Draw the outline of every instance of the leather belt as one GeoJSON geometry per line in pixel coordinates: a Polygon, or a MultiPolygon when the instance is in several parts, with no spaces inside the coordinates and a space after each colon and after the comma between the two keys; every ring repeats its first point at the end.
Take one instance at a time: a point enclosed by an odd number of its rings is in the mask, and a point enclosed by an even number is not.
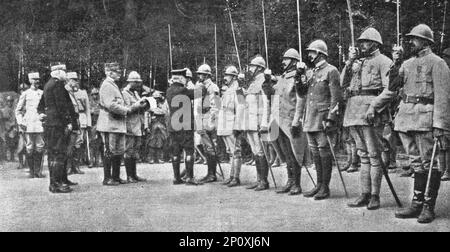
{"type": "Polygon", "coordinates": [[[382,92],[382,90],[380,89],[368,89],[366,90],[360,90],[356,91],[352,90],[349,92],[349,97],[360,96],[379,96],[382,92]]]}
{"type": "Polygon", "coordinates": [[[434,104],[434,99],[432,98],[423,97],[413,96],[409,96],[405,94],[402,94],[402,99],[404,103],[421,104],[425,105],[434,104]]]}

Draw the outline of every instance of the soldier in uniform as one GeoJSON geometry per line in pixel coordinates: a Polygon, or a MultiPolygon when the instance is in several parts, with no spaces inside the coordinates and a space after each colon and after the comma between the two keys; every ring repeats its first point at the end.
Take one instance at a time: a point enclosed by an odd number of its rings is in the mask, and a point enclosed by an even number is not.
{"type": "Polygon", "coordinates": [[[83,100],[78,99],[76,93],[80,92],[79,91],[78,74],[75,72],[67,72],[67,82],[65,87],[68,92],[72,102],[74,108],[76,113],[78,114],[78,118],[77,122],[79,130],[72,131],[70,142],[68,148],[68,159],[66,165],[67,170],[69,175],[76,174],[85,174],[80,170],[81,156],[81,146],[83,143],[84,135],[86,131],[87,123],[87,118],[85,112],[86,111],[85,106],[86,105],[81,102],[85,99],[83,95],[83,100]],[[84,129],[81,128],[83,119],[83,123],[84,129]]]}
{"type": "Polygon", "coordinates": [[[395,93],[388,91],[389,79],[388,75],[392,62],[389,58],[381,54],[379,48],[383,43],[380,33],[375,28],[368,28],[362,34],[358,40],[360,44],[361,54],[357,59],[356,48],[350,48],[349,59],[343,71],[342,78],[342,86],[347,89],[349,97],[344,118],[344,127],[350,127],[350,132],[355,141],[361,161],[360,181],[362,194],[356,201],[347,205],[352,208],[361,207],[366,207],[370,210],[375,210],[380,208],[380,190],[383,173],[383,164],[381,156],[383,150],[382,139],[384,126],[389,122],[390,118],[388,106],[395,93]]]}
{"type": "Polygon", "coordinates": [[[337,129],[339,106],[342,97],[340,83],[340,74],[337,68],[331,65],[327,62],[328,52],[328,48],[325,42],[321,40],[317,40],[312,42],[307,49],[308,53],[308,60],[316,67],[312,70],[312,74],[306,78],[306,83],[304,83],[297,88],[300,96],[307,95],[306,106],[303,129],[307,134],[308,141],[311,151],[317,174],[317,186],[310,191],[304,194],[305,197],[314,197],[315,200],[321,200],[329,198],[330,194],[330,190],[329,186],[332,175],[332,157],[331,148],[333,148],[328,141],[327,137],[333,138],[337,129]]]}
{"type": "MultiPolygon", "coordinates": [[[[142,142],[142,126],[144,118],[146,107],[144,107],[136,113],[130,114],[126,117],[127,123],[126,150],[124,159],[127,176],[128,183],[146,182],[146,179],[140,178],[137,174],[137,161],[139,158],[139,152],[142,142]]],[[[127,80],[128,84],[123,90],[122,92],[125,104],[125,105],[131,109],[132,106],[139,106],[140,98],[137,92],[141,89],[142,84],[142,80],[140,75],[137,72],[133,71],[130,72],[127,80]]]]}
{"type": "Polygon", "coordinates": [[[30,178],[42,178],[46,177],[42,173],[42,162],[44,151],[44,129],[37,110],[40,101],[43,94],[43,92],[40,88],[40,77],[38,72],[28,74],[29,81],[31,85],[31,88],[21,94],[18,104],[15,111],[18,124],[21,132],[25,133],[27,155],[26,158],[30,171],[30,178]]]}
{"type": "Polygon", "coordinates": [[[89,101],[90,103],[91,113],[92,129],[90,133],[90,139],[91,159],[92,159],[89,165],[89,168],[95,167],[102,166],[101,161],[102,163],[103,157],[103,151],[101,136],[97,131],[96,125],[97,125],[100,110],[99,103],[99,90],[96,88],[92,88],[89,101]]]}
{"type": "MultiPolygon", "coordinates": [[[[301,62],[300,56],[297,50],[293,49],[288,49],[283,56],[283,65],[284,71],[283,75],[277,77],[274,86],[269,85],[270,81],[265,82],[264,87],[265,94],[271,97],[273,96],[271,111],[271,120],[279,130],[279,134],[274,141],[275,148],[281,150],[280,152],[284,154],[286,160],[288,180],[285,186],[278,191],[279,194],[289,193],[289,195],[298,195],[302,193],[301,182],[301,170],[307,148],[307,140],[305,135],[302,131],[302,121],[305,104],[305,96],[299,96],[296,91],[296,87],[297,63],[301,62]]],[[[270,76],[266,77],[269,80],[270,76]]]]}
{"type": "MultiPolygon", "coordinates": [[[[91,131],[92,127],[91,108],[88,94],[86,90],[80,88],[80,83],[79,74],[73,72],[74,80],[76,84],[76,92],[73,93],[77,101],[79,108],[79,113],[80,133],[75,146],[75,155],[77,155],[78,167],[83,163],[89,164],[91,157],[88,157],[88,151],[87,153],[88,143],[87,139],[89,136],[89,132],[91,131]]],[[[79,167],[77,170],[80,171],[79,167]]]]}
{"type": "Polygon", "coordinates": [[[38,111],[41,121],[44,121],[44,134],[48,153],[50,180],[50,185],[49,190],[53,193],[69,193],[73,190],[70,188],[71,182],[67,180],[67,174],[64,167],[67,160],[67,146],[69,145],[71,132],[79,130],[77,122],[78,120],[78,115],[75,111],[69,95],[65,88],[66,74],[66,66],[63,64],[58,64],[51,67],[51,78],[44,87],[44,91],[38,107],[38,111]]]}
{"type": "MultiPolygon", "coordinates": [[[[19,163],[18,169],[22,169],[26,167],[27,167],[26,156],[26,145],[25,132],[22,131],[19,126],[18,146],[17,144],[16,154],[18,155],[19,163]],[[25,163],[24,160],[24,156],[25,158],[25,163]]],[[[21,95],[27,90],[31,87],[23,82],[19,87],[19,94],[21,95]]]]}
{"type": "Polygon", "coordinates": [[[199,181],[203,183],[209,183],[216,182],[217,178],[216,174],[218,159],[216,152],[217,143],[216,138],[216,120],[218,111],[217,107],[220,91],[217,85],[212,82],[211,77],[212,73],[210,65],[204,64],[199,67],[197,72],[198,80],[197,86],[201,85],[206,88],[207,94],[202,100],[196,99],[194,103],[194,108],[196,132],[201,136],[201,143],[204,148],[207,160],[208,172],[206,176],[199,181]]]}
{"type": "Polygon", "coordinates": [[[200,100],[205,93],[206,95],[206,90],[203,86],[201,91],[198,90],[201,88],[191,89],[187,89],[186,69],[172,71],[173,76],[171,80],[172,84],[167,91],[167,101],[169,106],[170,116],[168,124],[168,129],[172,143],[172,163],[174,174],[174,179],[173,184],[178,185],[186,183],[186,185],[201,185],[194,178],[194,121],[192,101],[198,95],[200,100]],[[185,152],[186,179],[184,182],[181,177],[180,166],[183,151],[185,152]]]}
{"type": "Polygon", "coordinates": [[[104,145],[104,158],[103,162],[104,168],[104,178],[103,185],[108,186],[116,186],[122,184],[128,183],[120,178],[120,172],[121,162],[126,149],[127,117],[137,113],[143,109],[146,105],[145,101],[141,100],[129,107],[125,104],[124,98],[117,83],[120,79],[122,73],[119,63],[110,63],[105,66],[106,79],[103,82],[100,89],[100,112],[97,124],[97,131],[101,132],[102,138],[104,145]]]}
{"type": "Polygon", "coordinates": [[[235,187],[240,185],[240,173],[242,164],[241,149],[241,132],[236,130],[237,118],[236,108],[238,107],[237,92],[239,88],[238,78],[239,72],[235,66],[229,66],[225,69],[224,78],[224,82],[227,87],[226,91],[223,94],[219,110],[217,130],[217,135],[223,138],[225,143],[227,152],[231,157],[231,165],[230,178],[226,180],[223,184],[229,187],[235,187]]]}
{"type": "Polygon", "coordinates": [[[153,93],[153,97],[156,102],[156,107],[150,109],[149,114],[150,119],[147,121],[150,121],[150,126],[148,127],[149,135],[148,140],[148,144],[150,159],[149,164],[156,164],[160,163],[160,158],[163,154],[163,148],[167,141],[168,137],[167,128],[165,124],[165,120],[168,113],[165,109],[164,102],[164,98],[159,90],[153,93]]]}
{"type": "MultiPolygon", "coordinates": [[[[418,218],[418,223],[431,223],[435,218],[434,210],[441,181],[441,172],[434,165],[434,160],[431,160],[434,147],[443,143],[448,137],[450,130],[450,120],[448,114],[450,107],[450,86],[448,82],[450,78],[450,71],[445,61],[433,53],[431,47],[434,43],[433,32],[428,25],[420,24],[412,29],[407,35],[413,56],[402,64],[398,71],[398,80],[399,86],[403,86],[402,97],[398,114],[395,120],[395,130],[399,132],[402,143],[409,156],[411,148],[418,148],[420,156],[415,158],[411,165],[415,169],[414,184],[414,195],[411,206],[396,213],[396,218],[418,218]],[[429,173],[431,177],[428,185],[427,181],[429,173]],[[431,171],[429,166],[433,167],[431,171]],[[424,194],[429,191],[428,195],[424,194]]],[[[395,90],[395,80],[390,85],[391,90],[395,90]]]]}
{"type": "Polygon", "coordinates": [[[263,91],[263,84],[265,80],[264,70],[266,69],[266,61],[260,56],[256,56],[250,63],[249,69],[250,81],[247,89],[244,88],[238,92],[238,99],[245,97],[245,109],[238,109],[238,116],[239,123],[236,129],[245,130],[247,139],[255,159],[257,175],[257,181],[246,188],[250,190],[263,191],[269,189],[269,183],[268,179],[269,167],[268,161],[265,155],[263,143],[261,137],[267,138],[268,124],[268,114],[263,112],[268,108],[268,100],[263,91]]]}
{"type": "MultiPolygon", "coordinates": [[[[450,138],[447,137],[445,140],[441,145],[439,157],[439,162],[441,166],[441,170],[443,174],[441,180],[444,181],[450,181],[450,171],[449,173],[450,165],[450,138]]],[[[443,58],[449,67],[450,67],[450,48],[448,48],[443,51],[443,58]]]]}

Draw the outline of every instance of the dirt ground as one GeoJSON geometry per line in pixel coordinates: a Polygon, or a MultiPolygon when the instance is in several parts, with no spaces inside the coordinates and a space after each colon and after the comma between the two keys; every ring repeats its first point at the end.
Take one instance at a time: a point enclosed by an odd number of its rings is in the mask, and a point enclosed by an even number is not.
{"type": "MultiPolygon", "coordinates": [[[[438,216],[436,221],[428,225],[422,225],[413,220],[399,220],[394,218],[396,204],[386,184],[382,188],[382,209],[375,211],[369,211],[365,209],[350,209],[345,206],[349,200],[345,198],[337,171],[333,174],[331,199],[319,202],[299,196],[276,195],[273,186],[270,191],[260,192],[249,191],[242,187],[230,189],[218,183],[196,187],[172,186],[172,170],[170,164],[150,165],[139,165],[138,174],[149,179],[148,183],[115,187],[102,187],[102,169],[98,168],[90,169],[84,168],[85,175],[72,176],[71,180],[81,183],[70,195],[53,195],[48,192],[48,179],[27,179],[27,170],[16,170],[16,164],[7,163],[0,166],[0,231],[110,231],[217,232],[260,232],[305,231],[414,231],[422,232],[435,231],[450,231],[448,183],[444,183],[441,189],[436,210],[438,216]]],[[[401,178],[396,174],[390,174],[400,198],[405,205],[409,204],[411,196],[412,178],[401,178]]],[[[352,200],[359,195],[358,174],[343,174],[352,200]]],[[[242,170],[242,181],[244,185],[252,181],[255,176],[255,168],[245,166],[242,170]]],[[[286,178],[285,167],[273,169],[278,186],[282,185],[286,178]]],[[[304,190],[310,189],[313,185],[303,170],[302,185],[304,190]]],[[[198,178],[206,173],[206,166],[196,166],[195,171],[198,178]]],[[[229,164],[223,164],[225,174],[229,173],[229,164]]],[[[126,176],[122,168],[122,177],[126,176]]]]}

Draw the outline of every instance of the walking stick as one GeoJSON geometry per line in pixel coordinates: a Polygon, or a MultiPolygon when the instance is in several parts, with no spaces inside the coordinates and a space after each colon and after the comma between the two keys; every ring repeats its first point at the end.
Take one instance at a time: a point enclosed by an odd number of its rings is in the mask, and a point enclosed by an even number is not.
{"type": "MultiPolygon", "coordinates": [[[[335,154],[334,148],[332,144],[332,142],[328,134],[325,133],[330,149],[336,165],[344,190],[346,198],[350,198],[349,197],[346,187],[345,182],[343,177],[342,172],[339,166],[337,158],[335,154]]],[[[325,128],[325,122],[323,122],[324,126],[325,128]]]]}
{"type": "Polygon", "coordinates": [[[169,46],[170,67],[170,70],[173,70],[173,60],[172,47],[171,32],[171,28],[170,24],[168,24],[169,46]]]}
{"type": "Polygon", "coordinates": [[[430,167],[429,169],[427,181],[425,193],[425,198],[429,198],[430,190],[430,186],[431,176],[433,168],[435,158],[439,141],[436,137],[434,143],[432,155],[430,163],[430,167]]]}
{"type": "Polygon", "coordinates": [[[86,130],[86,141],[87,155],[88,163],[91,164],[91,159],[90,146],[89,131],[90,130],[86,130]]]}
{"type": "Polygon", "coordinates": [[[383,173],[383,174],[393,195],[397,204],[399,208],[402,208],[403,206],[396,192],[390,179],[387,167],[387,165],[385,164],[382,165],[383,173]]]}

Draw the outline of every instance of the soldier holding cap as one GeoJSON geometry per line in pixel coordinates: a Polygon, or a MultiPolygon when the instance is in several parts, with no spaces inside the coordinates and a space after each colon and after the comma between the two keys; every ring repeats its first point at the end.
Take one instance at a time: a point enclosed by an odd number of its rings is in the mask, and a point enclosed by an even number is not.
{"type": "Polygon", "coordinates": [[[106,78],[103,82],[100,89],[100,111],[97,126],[97,130],[101,132],[104,145],[104,149],[105,155],[103,164],[104,166],[104,178],[103,185],[108,186],[115,186],[128,183],[120,178],[120,168],[122,159],[126,149],[127,117],[136,113],[145,107],[145,103],[139,102],[129,107],[125,104],[124,98],[117,83],[120,79],[122,72],[119,63],[110,63],[105,65],[106,78]]]}
{"type": "Polygon", "coordinates": [[[79,131],[72,131],[71,141],[68,148],[68,152],[70,153],[69,158],[67,165],[70,166],[69,174],[85,174],[80,169],[83,154],[82,147],[85,142],[87,132],[87,128],[91,128],[90,108],[86,91],[84,90],[80,90],[79,83],[79,78],[77,72],[68,72],[67,77],[68,81],[66,85],[66,88],[71,98],[74,107],[76,112],[79,116],[78,125],[79,123],[79,131]]]}
{"type": "MultiPolygon", "coordinates": [[[[146,182],[145,179],[138,177],[137,172],[137,161],[139,158],[139,151],[141,147],[143,134],[142,129],[142,125],[144,122],[144,114],[147,107],[143,107],[134,114],[129,114],[126,119],[127,132],[126,139],[126,147],[124,159],[127,176],[127,182],[130,183],[146,182]]],[[[122,90],[125,106],[131,109],[132,106],[140,106],[140,98],[137,92],[142,89],[142,80],[140,75],[137,72],[133,71],[129,73],[127,81],[128,85],[122,90]]]]}
{"type": "Polygon", "coordinates": [[[19,131],[25,135],[26,143],[26,152],[27,150],[26,158],[30,171],[30,178],[44,178],[42,171],[42,161],[44,149],[44,129],[37,110],[40,101],[43,94],[43,92],[40,88],[40,77],[38,72],[28,74],[29,81],[31,85],[31,88],[22,93],[15,111],[18,125],[19,125],[19,131]]]}
{"type": "Polygon", "coordinates": [[[49,190],[53,193],[69,193],[73,190],[69,186],[74,183],[68,181],[64,165],[67,160],[67,146],[69,145],[71,132],[78,130],[78,115],[75,111],[69,94],[65,88],[65,82],[67,77],[65,64],[56,64],[51,67],[51,78],[44,87],[44,92],[38,107],[38,111],[41,120],[45,120],[44,125],[44,130],[45,140],[48,150],[48,154],[50,178],[50,185],[49,190]]]}

